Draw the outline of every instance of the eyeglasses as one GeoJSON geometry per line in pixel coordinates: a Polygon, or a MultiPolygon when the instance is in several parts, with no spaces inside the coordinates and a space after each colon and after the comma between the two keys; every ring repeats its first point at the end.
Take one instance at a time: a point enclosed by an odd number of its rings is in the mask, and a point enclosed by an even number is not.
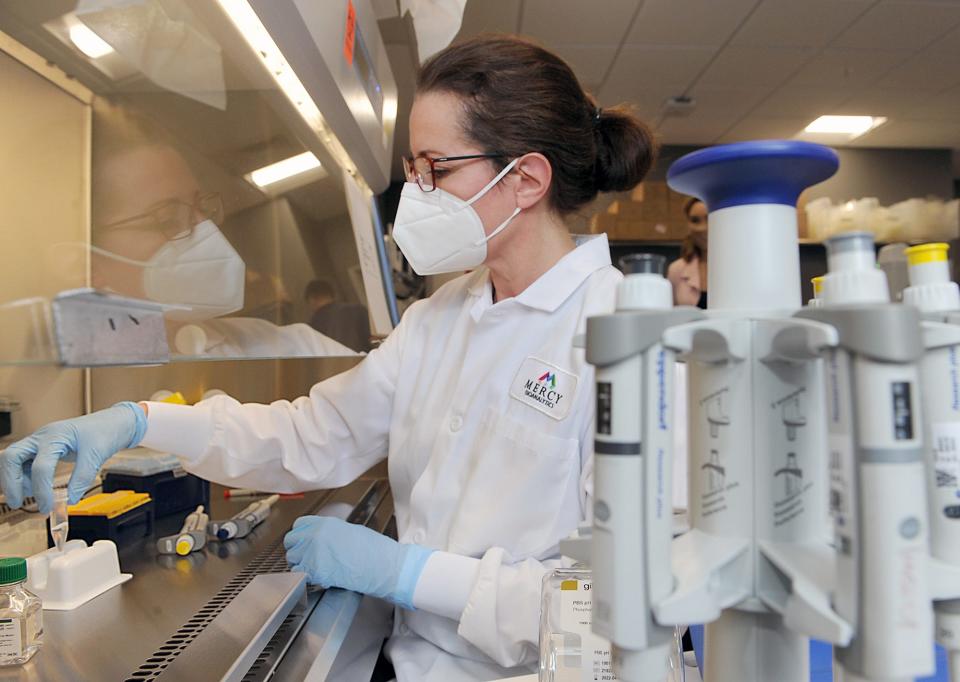
{"type": "Polygon", "coordinates": [[[215,192],[202,194],[197,192],[192,203],[174,199],[166,200],[156,205],[148,211],[98,228],[98,232],[121,230],[152,231],[161,233],[167,240],[183,239],[189,237],[198,221],[198,216],[205,220],[210,220],[219,225],[223,218],[224,209],[220,194],[215,192]]]}
{"type": "Polygon", "coordinates": [[[697,225],[704,224],[708,221],[706,216],[690,216],[688,219],[691,224],[697,225]]]}
{"type": "Polygon", "coordinates": [[[431,158],[425,155],[421,155],[413,158],[403,157],[404,168],[407,182],[416,182],[422,191],[429,192],[435,190],[438,178],[455,171],[458,168],[448,169],[435,169],[435,163],[442,162],[488,158],[504,158],[504,154],[496,153],[477,154],[431,158]]]}

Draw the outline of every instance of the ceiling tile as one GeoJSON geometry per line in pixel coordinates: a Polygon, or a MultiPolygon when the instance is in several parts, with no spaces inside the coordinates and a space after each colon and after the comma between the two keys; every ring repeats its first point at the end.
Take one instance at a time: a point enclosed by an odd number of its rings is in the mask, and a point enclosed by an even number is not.
{"type": "Polygon", "coordinates": [[[888,2],[882,2],[871,9],[859,20],[833,41],[832,46],[868,49],[882,48],[919,50],[936,40],[951,28],[960,23],[960,4],[954,3],[906,2],[888,2]]]}
{"type": "Polygon", "coordinates": [[[715,52],[714,48],[681,48],[625,46],[620,52],[608,77],[601,90],[602,96],[623,97],[623,93],[634,93],[652,89],[670,91],[670,94],[682,94],[700,72],[709,62],[715,52]]]}
{"type": "Polygon", "coordinates": [[[876,83],[880,88],[898,88],[906,90],[944,90],[960,83],[960,70],[955,60],[945,59],[939,54],[926,50],[905,61],[902,65],[891,71],[876,83]]]}
{"type": "Polygon", "coordinates": [[[519,17],[521,0],[468,0],[466,5],[462,23],[458,37],[471,37],[486,32],[501,32],[514,33],[519,32],[519,17]]]}
{"type": "Polygon", "coordinates": [[[663,144],[710,144],[717,140],[729,126],[729,121],[722,121],[703,117],[691,116],[683,118],[670,118],[665,121],[655,131],[663,144]]]}
{"type": "Polygon", "coordinates": [[[935,94],[931,91],[888,89],[873,88],[868,90],[850,91],[844,101],[828,113],[846,115],[861,115],[884,116],[890,119],[901,119],[914,118],[916,114],[935,94]]]}
{"type": "Polygon", "coordinates": [[[940,55],[946,58],[951,58],[955,60],[960,60],[960,25],[930,45],[928,49],[932,53],[940,55]]]}
{"type": "Polygon", "coordinates": [[[608,107],[624,103],[628,104],[635,108],[637,115],[646,121],[651,123],[656,120],[662,108],[664,102],[670,97],[678,93],[673,90],[666,90],[649,87],[639,87],[633,84],[628,90],[618,91],[605,86],[599,91],[598,100],[601,106],[608,107]]]}
{"type": "Polygon", "coordinates": [[[594,3],[579,0],[524,0],[520,31],[541,39],[550,44],[586,44],[618,46],[636,10],[639,0],[624,0],[603,3],[601,12],[594,3]]]}
{"type": "Polygon", "coordinates": [[[873,0],[805,0],[801,3],[794,0],[766,0],[757,8],[732,39],[731,45],[759,47],[767,46],[788,47],[821,47],[827,44],[870,7],[873,0]]]}
{"type": "Polygon", "coordinates": [[[551,45],[550,47],[571,66],[582,84],[595,86],[603,81],[617,51],[615,46],[579,45],[551,45]]]}
{"type": "Polygon", "coordinates": [[[910,118],[927,121],[939,121],[952,122],[960,131],[960,85],[946,91],[926,97],[917,97],[911,112],[910,118]]]}
{"type": "Polygon", "coordinates": [[[738,122],[722,136],[719,141],[724,143],[731,142],[764,139],[789,139],[793,137],[809,123],[809,118],[773,117],[760,117],[751,115],[738,122]]]}
{"type": "Polygon", "coordinates": [[[718,46],[724,44],[733,32],[758,4],[760,0],[645,0],[626,42],[628,44],[718,46]]]}
{"type": "Polygon", "coordinates": [[[724,48],[697,83],[713,88],[737,88],[773,86],[779,85],[808,60],[814,53],[813,48],[771,48],[731,47],[724,48]]]}
{"type": "Polygon", "coordinates": [[[850,146],[867,147],[906,147],[929,148],[949,148],[960,145],[960,128],[955,123],[943,122],[935,123],[927,121],[900,120],[891,121],[853,141],[850,146]]]}
{"type": "Polygon", "coordinates": [[[770,94],[769,90],[764,88],[734,89],[713,89],[699,86],[690,92],[696,103],[695,114],[725,119],[731,124],[753,110],[760,102],[770,94]]]}
{"type": "Polygon", "coordinates": [[[913,54],[908,50],[899,50],[895,51],[827,48],[802,67],[790,81],[792,85],[803,87],[827,87],[832,88],[855,87],[860,88],[869,86],[886,73],[907,60],[913,54]]]}
{"type": "Polygon", "coordinates": [[[837,105],[849,97],[849,91],[840,89],[814,89],[794,86],[791,81],[776,91],[760,104],[751,112],[751,116],[778,119],[776,118],[805,117],[808,122],[817,116],[830,112],[837,105]]]}

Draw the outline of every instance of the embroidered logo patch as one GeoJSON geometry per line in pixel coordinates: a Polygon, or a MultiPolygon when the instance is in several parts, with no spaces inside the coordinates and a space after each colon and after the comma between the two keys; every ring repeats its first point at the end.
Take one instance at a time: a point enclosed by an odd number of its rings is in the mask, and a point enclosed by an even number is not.
{"type": "Polygon", "coordinates": [[[571,408],[578,380],[578,376],[531,355],[523,362],[511,386],[510,396],[558,420],[564,419],[571,408]]]}

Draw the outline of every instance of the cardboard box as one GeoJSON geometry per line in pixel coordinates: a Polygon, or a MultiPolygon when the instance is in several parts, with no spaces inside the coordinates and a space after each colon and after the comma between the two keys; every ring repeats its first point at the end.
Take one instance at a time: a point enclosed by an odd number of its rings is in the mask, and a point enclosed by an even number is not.
{"type": "Polygon", "coordinates": [[[609,239],[614,239],[614,234],[616,230],[617,220],[617,216],[609,213],[598,213],[591,218],[590,225],[590,233],[594,234],[607,233],[609,239]]]}
{"type": "Polygon", "coordinates": [[[665,181],[648,181],[643,183],[644,188],[643,193],[644,199],[644,203],[658,204],[665,205],[670,191],[665,181]]]}
{"type": "Polygon", "coordinates": [[[612,202],[606,211],[609,213],[625,219],[640,220],[644,218],[646,209],[644,204],[631,201],[620,200],[612,202]]]}
{"type": "Polygon", "coordinates": [[[671,238],[677,240],[681,240],[685,238],[689,230],[689,228],[684,208],[690,197],[669,189],[668,203],[669,207],[669,222],[671,229],[671,238]]]}
{"type": "Polygon", "coordinates": [[[670,223],[670,212],[667,189],[665,185],[655,191],[648,191],[646,199],[642,205],[644,208],[644,219],[656,222],[670,223]]]}
{"type": "Polygon", "coordinates": [[[670,240],[670,229],[667,223],[647,220],[640,220],[636,221],[618,221],[616,233],[616,239],[623,241],[665,241],[670,240]]]}

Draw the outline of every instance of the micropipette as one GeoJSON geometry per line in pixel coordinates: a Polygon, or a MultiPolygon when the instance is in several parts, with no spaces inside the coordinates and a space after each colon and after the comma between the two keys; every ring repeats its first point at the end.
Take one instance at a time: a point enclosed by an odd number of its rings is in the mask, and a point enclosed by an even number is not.
{"type": "Polygon", "coordinates": [[[252,503],[230,519],[224,522],[212,522],[208,524],[207,529],[208,534],[222,541],[237,538],[245,537],[250,531],[267,517],[273,504],[279,499],[279,495],[275,494],[265,499],[256,501],[252,503]]]}
{"type": "Polygon", "coordinates": [[[66,488],[54,489],[54,505],[50,515],[50,530],[51,536],[58,551],[62,552],[68,535],[69,527],[69,519],[67,505],[68,493],[66,488]]]}
{"type": "MultiPolygon", "coordinates": [[[[224,498],[229,499],[243,497],[256,497],[269,495],[270,493],[247,488],[241,488],[229,489],[230,488],[224,490],[224,498]]],[[[301,499],[304,497],[303,493],[295,493],[293,494],[281,494],[278,496],[282,499],[290,498],[291,499],[301,499]]]]}
{"type": "Polygon", "coordinates": [[[187,516],[179,534],[162,537],[157,542],[157,551],[162,554],[176,554],[180,556],[185,556],[204,547],[206,539],[205,529],[209,519],[208,515],[204,512],[204,505],[199,505],[196,510],[187,516]]]}

